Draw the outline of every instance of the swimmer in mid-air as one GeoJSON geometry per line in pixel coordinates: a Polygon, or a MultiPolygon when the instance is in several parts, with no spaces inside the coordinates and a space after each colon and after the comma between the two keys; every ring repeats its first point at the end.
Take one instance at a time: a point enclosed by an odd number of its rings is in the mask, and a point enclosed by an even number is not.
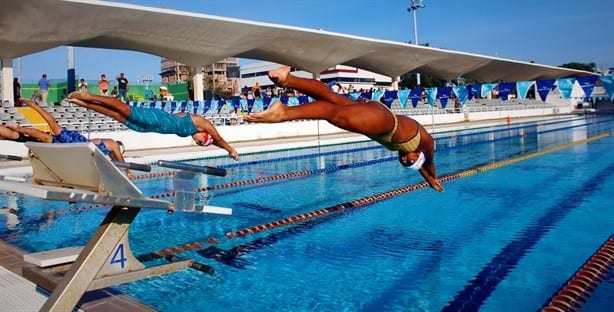
{"type": "Polygon", "coordinates": [[[294,89],[316,99],[313,102],[297,106],[289,107],[278,101],[272,104],[267,110],[249,115],[245,119],[251,122],[274,123],[292,120],[309,119],[320,119],[325,120],[336,126],[346,130],[362,134],[381,144],[390,150],[398,151],[399,163],[408,168],[418,170],[429,185],[442,193],[444,189],[436,175],[436,170],[434,162],[434,140],[424,127],[412,118],[402,115],[395,115],[385,104],[375,101],[353,100],[349,97],[332,92],[327,85],[317,80],[298,77],[291,75],[289,67],[285,66],[268,73],[269,78],[278,85],[285,88],[294,89]]]}
{"type": "MultiPolygon", "coordinates": [[[[29,127],[24,127],[17,125],[11,125],[6,127],[0,128],[0,137],[17,142],[22,142],[35,141],[45,143],[73,143],[92,142],[104,155],[108,155],[111,159],[121,162],[125,162],[122,152],[124,148],[123,143],[109,138],[97,138],[89,139],[79,132],[67,129],[61,126],[53,116],[39,105],[38,103],[31,99],[21,98],[20,102],[26,104],[37,112],[46,122],[50,128],[50,133],[42,131],[38,129],[29,127]]],[[[127,175],[130,179],[135,177],[128,168],[126,171],[127,175]]]]}
{"type": "Polygon", "coordinates": [[[113,118],[131,129],[138,132],[153,132],[165,134],[173,134],[183,137],[191,136],[196,143],[201,146],[207,146],[212,144],[228,151],[230,157],[235,160],[239,160],[239,156],[235,149],[224,140],[210,121],[201,116],[188,113],[183,113],[171,114],[158,109],[131,107],[118,99],[113,97],[96,95],[86,92],[82,92],[76,91],[69,94],[69,100],[70,102],[98,112],[113,118]]]}

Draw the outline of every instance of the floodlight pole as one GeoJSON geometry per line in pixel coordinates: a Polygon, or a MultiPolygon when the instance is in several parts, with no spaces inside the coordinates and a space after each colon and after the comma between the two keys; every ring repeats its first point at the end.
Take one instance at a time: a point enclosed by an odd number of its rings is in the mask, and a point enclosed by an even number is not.
{"type": "MultiPolygon", "coordinates": [[[[407,8],[408,12],[413,13],[414,38],[414,44],[418,46],[418,34],[417,19],[417,15],[416,11],[419,9],[424,8],[425,6],[422,0],[411,0],[410,2],[410,6],[411,7],[407,8]]],[[[416,74],[416,79],[417,87],[420,87],[421,83],[420,74],[418,71],[416,74]]],[[[432,111],[432,127],[434,133],[434,107],[435,103],[431,103],[432,111]]]]}
{"type": "MultiPolygon", "coordinates": [[[[418,46],[418,35],[417,20],[417,16],[416,11],[421,8],[425,7],[422,0],[411,0],[410,2],[410,6],[407,10],[409,11],[407,12],[413,13],[414,38],[414,44],[418,46]]],[[[416,79],[418,88],[421,84],[420,77],[420,73],[416,73],[416,79]]]]}

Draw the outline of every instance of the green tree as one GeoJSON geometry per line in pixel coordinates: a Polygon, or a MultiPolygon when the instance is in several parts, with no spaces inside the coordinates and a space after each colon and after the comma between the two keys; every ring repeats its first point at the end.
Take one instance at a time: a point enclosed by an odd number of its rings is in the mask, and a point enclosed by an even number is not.
{"type": "Polygon", "coordinates": [[[589,63],[569,62],[571,63],[566,63],[560,66],[561,67],[579,70],[582,70],[592,72],[597,72],[597,68],[596,63],[593,62],[589,63]]]}

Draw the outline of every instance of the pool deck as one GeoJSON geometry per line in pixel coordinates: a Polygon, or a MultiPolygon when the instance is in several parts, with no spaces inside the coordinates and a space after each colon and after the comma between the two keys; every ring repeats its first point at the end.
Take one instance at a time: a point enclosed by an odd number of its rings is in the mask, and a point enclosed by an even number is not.
{"type": "MultiPolygon", "coordinates": [[[[22,270],[24,266],[23,256],[27,252],[0,240],[0,306],[7,304],[23,311],[38,311],[46,299],[44,292],[38,289],[36,285],[22,277],[22,270]],[[6,294],[19,293],[19,296],[11,296],[6,294]],[[18,291],[9,288],[20,286],[18,291]]],[[[296,148],[321,144],[334,144],[342,142],[367,140],[366,136],[350,133],[343,133],[318,136],[307,136],[232,143],[240,154],[270,150],[296,148]]],[[[120,294],[110,289],[103,289],[86,293],[77,306],[83,311],[93,312],[120,311],[155,311],[155,309],[136,300],[126,295],[120,294]]],[[[140,160],[144,162],[152,162],[158,159],[168,159],[172,156],[180,155],[185,158],[192,154],[201,157],[223,155],[225,151],[215,148],[209,148],[205,152],[200,146],[188,146],[179,148],[149,149],[126,151],[126,161],[140,160]]],[[[479,121],[450,124],[435,125],[435,131],[443,131],[463,128],[505,124],[505,120],[485,120],[479,121]]],[[[11,175],[15,173],[23,173],[29,166],[29,160],[21,161],[0,161],[0,173],[11,175]]],[[[513,121],[517,122],[548,119],[550,117],[533,118],[518,118],[513,121]]]]}

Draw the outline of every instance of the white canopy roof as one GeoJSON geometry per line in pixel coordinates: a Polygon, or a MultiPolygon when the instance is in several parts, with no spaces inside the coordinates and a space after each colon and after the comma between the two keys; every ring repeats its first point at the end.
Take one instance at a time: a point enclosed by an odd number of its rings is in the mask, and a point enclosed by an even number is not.
{"type": "Polygon", "coordinates": [[[0,58],[14,58],[60,46],[72,46],[115,49],[139,51],[175,60],[195,67],[213,63],[228,57],[248,58],[269,61],[292,66],[314,73],[318,73],[338,64],[348,65],[393,77],[412,71],[416,71],[449,81],[461,75],[484,82],[500,80],[513,81],[556,78],[591,74],[582,71],[467,53],[317,30],[241,20],[194,13],[101,1],[75,0],[0,0],[0,58]]]}

